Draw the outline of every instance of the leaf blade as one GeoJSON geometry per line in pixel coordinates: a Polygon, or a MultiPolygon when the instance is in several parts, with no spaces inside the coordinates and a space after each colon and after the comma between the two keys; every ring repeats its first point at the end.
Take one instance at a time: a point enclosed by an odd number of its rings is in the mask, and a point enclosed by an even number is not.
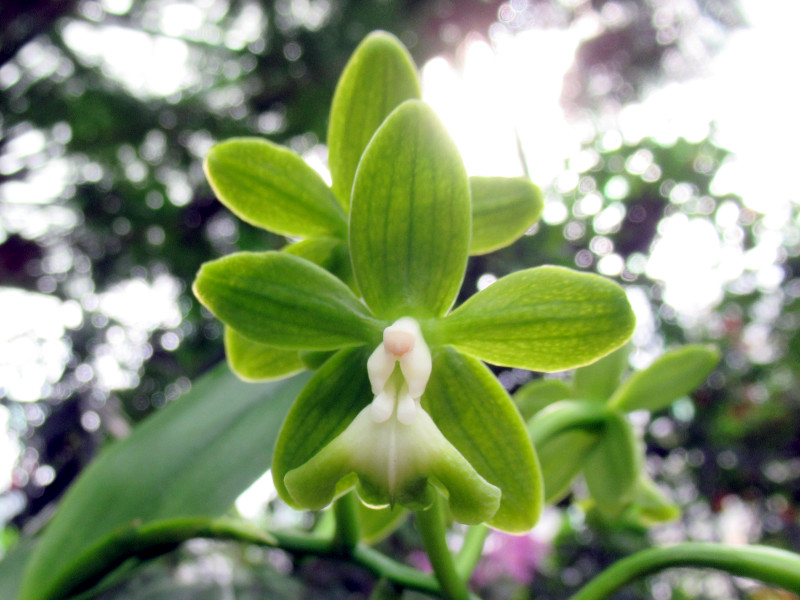
{"type": "Polygon", "coordinates": [[[268,468],[279,421],[308,377],[304,375],[280,382],[254,385],[241,382],[223,365],[197,381],[187,395],[146,420],[126,439],[108,448],[86,469],[66,494],[36,547],[23,577],[19,600],[44,600],[58,596],[55,586],[93,545],[119,529],[175,517],[218,516],[228,509],[238,495],[268,468]]]}

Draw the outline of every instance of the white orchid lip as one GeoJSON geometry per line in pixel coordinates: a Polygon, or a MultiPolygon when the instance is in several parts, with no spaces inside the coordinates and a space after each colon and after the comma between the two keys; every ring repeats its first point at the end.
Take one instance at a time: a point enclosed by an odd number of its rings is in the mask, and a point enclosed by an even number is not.
{"type": "Polygon", "coordinates": [[[284,480],[289,492],[299,505],[312,509],[321,509],[355,483],[362,501],[374,507],[399,505],[415,509],[425,508],[430,504],[434,487],[443,492],[448,499],[454,517],[462,523],[477,523],[486,521],[498,510],[501,491],[481,477],[464,457],[445,437],[420,404],[432,372],[432,357],[418,324],[412,317],[402,317],[384,330],[383,340],[367,360],[367,370],[374,399],[353,420],[344,431],[304,464],[288,472],[284,480]]]}
{"type": "Polygon", "coordinates": [[[395,413],[400,422],[406,425],[413,423],[432,370],[431,353],[423,337],[418,323],[412,317],[402,317],[384,330],[382,343],[377,347],[368,360],[367,365],[368,374],[374,397],[371,407],[371,414],[376,423],[386,422],[395,413]],[[399,364],[400,374],[395,370],[399,364]]]}

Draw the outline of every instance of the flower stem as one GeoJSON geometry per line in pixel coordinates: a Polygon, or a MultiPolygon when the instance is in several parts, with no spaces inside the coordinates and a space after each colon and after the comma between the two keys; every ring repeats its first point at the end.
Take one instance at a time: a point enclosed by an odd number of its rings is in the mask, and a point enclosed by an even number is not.
{"type": "Polygon", "coordinates": [[[463,544],[455,560],[456,570],[464,581],[468,581],[478,562],[482,553],[484,543],[490,530],[485,525],[477,525],[469,528],[464,538],[463,544]]]}
{"type": "Polygon", "coordinates": [[[689,542],[667,547],[647,549],[619,561],[581,588],[570,600],[600,600],[607,597],[617,589],[639,577],[671,567],[698,567],[716,569],[738,576],[756,579],[766,583],[779,586],[795,594],[800,594],[800,555],[779,549],[762,546],[731,546],[722,544],[689,542]]]}
{"type": "Polygon", "coordinates": [[[431,507],[425,510],[416,511],[417,522],[429,560],[441,587],[442,596],[448,600],[467,600],[470,595],[465,583],[456,570],[452,555],[446,543],[445,533],[446,529],[444,514],[438,494],[431,507]]]}
{"type": "Polygon", "coordinates": [[[382,578],[377,581],[369,597],[369,600],[400,600],[402,593],[402,589],[397,586],[389,580],[385,578],[382,578]]]}
{"type": "Polygon", "coordinates": [[[335,547],[340,551],[349,554],[359,541],[358,506],[358,501],[353,492],[351,492],[334,501],[333,506],[335,521],[335,528],[333,542],[335,547]]]}

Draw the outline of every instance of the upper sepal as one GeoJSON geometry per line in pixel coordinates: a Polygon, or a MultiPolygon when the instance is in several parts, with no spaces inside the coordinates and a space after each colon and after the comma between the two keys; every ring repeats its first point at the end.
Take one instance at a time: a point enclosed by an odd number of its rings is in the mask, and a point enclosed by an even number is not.
{"type": "Polygon", "coordinates": [[[350,249],[356,281],[366,303],[378,317],[392,321],[405,315],[423,319],[442,316],[452,305],[459,291],[465,270],[470,240],[471,211],[468,178],[456,146],[431,108],[422,102],[411,100],[401,105],[386,119],[370,142],[360,162],[354,185],[350,217],[350,249]]]}
{"type": "Polygon", "coordinates": [[[332,189],[342,206],[349,207],[352,187],[357,167],[363,152],[374,133],[389,114],[405,100],[421,98],[421,91],[416,69],[413,60],[404,46],[396,37],[388,33],[379,31],[371,34],[364,39],[352,55],[339,80],[332,102],[328,135],[329,163],[332,179],[332,189]]]}
{"type": "Polygon", "coordinates": [[[576,369],[573,379],[574,397],[606,403],[617,388],[623,373],[628,365],[629,345],[625,345],[593,363],[576,369]]]}

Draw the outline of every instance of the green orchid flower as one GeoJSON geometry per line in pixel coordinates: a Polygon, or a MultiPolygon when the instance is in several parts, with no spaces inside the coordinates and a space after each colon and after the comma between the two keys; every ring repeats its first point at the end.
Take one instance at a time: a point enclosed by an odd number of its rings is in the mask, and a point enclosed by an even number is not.
{"type": "MultiPolygon", "coordinates": [[[[405,100],[421,98],[420,84],[413,60],[400,41],[387,32],[375,32],[363,39],[346,66],[333,96],[327,140],[331,185],[292,150],[260,138],[234,138],[215,145],[207,156],[204,165],[208,181],[221,202],[244,221],[293,240],[281,252],[302,257],[326,269],[356,290],[348,244],[350,198],[356,171],[363,152],[376,130],[390,113],[405,100]]],[[[470,255],[482,254],[507,246],[520,237],[541,215],[543,204],[540,190],[525,178],[474,177],[469,179],[472,202],[472,229],[469,247],[470,255]]],[[[233,371],[244,380],[257,381],[279,378],[306,368],[316,368],[320,356],[262,344],[227,325],[224,339],[228,361],[233,371]]]]}
{"type": "Polygon", "coordinates": [[[273,463],[274,482],[282,498],[296,508],[318,509],[355,487],[364,502],[372,506],[426,507],[438,493],[446,498],[455,520],[466,523],[486,522],[499,529],[520,533],[534,526],[542,505],[542,487],[537,459],[519,412],[502,386],[483,363],[545,371],[562,370],[588,363],[622,345],[632,333],[634,318],[623,289],[598,276],[552,267],[531,268],[504,277],[451,311],[463,280],[470,249],[472,212],[469,180],[455,145],[430,107],[415,99],[398,106],[379,127],[363,153],[355,175],[349,209],[349,253],[360,299],[345,283],[309,260],[281,252],[235,254],[203,265],[193,286],[198,299],[225,323],[256,343],[287,350],[336,351],[315,373],[294,404],[279,435],[273,463]]]}
{"type": "Polygon", "coordinates": [[[611,518],[626,516],[630,521],[646,526],[653,523],[670,520],[680,515],[678,508],[659,491],[644,469],[644,446],[624,413],[645,410],[653,412],[664,409],[699,386],[715,368],[720,358],[719,349],[706,345],[687,345],[666,352],[646,368],[635,372],[622,381],[622,376],[628,365],[629,348],[624,347],[590,365],[577,369],[571,382],[551,379],[533,380],[514,393],[514,399],[528,423],[529,430],[542,463],[546,502],[556,503],[570,491],[572,482],[579,473],[583,472],[593,503],[604,516],[611,518]]]}

